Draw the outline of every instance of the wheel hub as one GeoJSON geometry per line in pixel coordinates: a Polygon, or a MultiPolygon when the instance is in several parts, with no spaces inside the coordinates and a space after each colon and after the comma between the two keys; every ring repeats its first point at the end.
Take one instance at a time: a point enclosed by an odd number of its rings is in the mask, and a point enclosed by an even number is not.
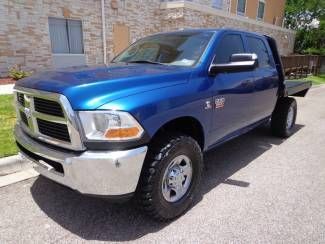
{"type": "Polygon", "coordinates": [[[168,185],[171,187],[181,188],[182,186],[182,184],[185,179],[184,172],[178,167],[176,166],[170,171],[168,179],[168,185]]]}
{"type": "Polygon", "coordinates": [[[286,125],[287,129],[290,129],[292,127],[294,119],[294,110],[292,106],[290,106],[287,117],[287,121],[286,125]]]}
{"type": "Polygon", "coordinates": [[[162,194],[166,201],[171,202],[175,202],[182,198],[187,192],[191,183],[192,177],[192,165],[191,161],[188,157],[184,155],[180,155],[173,159],[170,163],[166,169],[163,177],[162,186],[162,194]]]}

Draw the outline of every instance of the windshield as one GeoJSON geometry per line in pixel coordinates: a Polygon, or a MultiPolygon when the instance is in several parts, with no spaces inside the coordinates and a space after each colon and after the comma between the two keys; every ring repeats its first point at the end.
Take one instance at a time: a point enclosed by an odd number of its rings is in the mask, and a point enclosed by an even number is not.
{"type": "Polygon", "coordinates": [[[211,38],[213,32],[184,32],[180,33],[174,32],[176,33],[171,33],[159,34],[141,39],[133,44],[117,56],[112,62],[124,62],[129,63],[136,62],[140,63],[141,62],[157,64],[162,64],[186,66],[193,66],[198,62],[211,38]]]}

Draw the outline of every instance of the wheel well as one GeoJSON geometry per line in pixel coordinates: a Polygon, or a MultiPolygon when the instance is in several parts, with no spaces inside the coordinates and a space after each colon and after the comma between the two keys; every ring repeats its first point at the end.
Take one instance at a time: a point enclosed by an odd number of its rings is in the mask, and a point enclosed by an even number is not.
{"type": "Polygon", "coordinates": [[[197,141],[203,151],[204,147],[204,131],[202,126],[200,122],[196,119],[192,117],[182,117],[170,121],[163,125],[155,134],[152,138],[152,140],[153,140],[158,137],[162,134],[167,132],[180,132],[185,134],[186,135],[190,136],[197,141]]]}

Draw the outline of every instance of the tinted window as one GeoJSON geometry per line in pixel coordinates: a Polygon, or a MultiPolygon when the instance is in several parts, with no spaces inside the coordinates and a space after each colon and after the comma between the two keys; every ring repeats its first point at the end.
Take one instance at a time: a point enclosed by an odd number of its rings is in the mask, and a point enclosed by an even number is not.
{"type": "Polygon", "coordinates": [[[257,19],[262,20],[263,20],[264,16],[265,2],[259,1],[258,8],[257,19]]]}
{"type": "Polygon", "coordinates": [[[261,39],[252,37],[247,37],[248,48],[248,52],[252,53],[256,53],[258,57],[259,67],[266,67],[271,66],[271,63],[267,49],[264,43],[261,39]]]}
{"type": "Polygon", "coordinates": [[[231,35],[227,35],[222,39],[217,48],[214,63],[217,64],[226,63],[230,62],[230,58],[232,54],[241,53],[245,53],[244,48],[242,40],[240,35],[236,34],[229,34],[231,35]]]}
{"type": "Polygon", "coordinates": [[[241,15],[245,14],[246,4],[246,0],[238,0],[237,5],[237,14],[241,15]]]}

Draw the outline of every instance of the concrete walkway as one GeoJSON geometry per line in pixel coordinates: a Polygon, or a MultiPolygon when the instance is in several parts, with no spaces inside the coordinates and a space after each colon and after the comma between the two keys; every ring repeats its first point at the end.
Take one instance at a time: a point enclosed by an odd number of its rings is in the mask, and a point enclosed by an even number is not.
{"type": "Polygon", "coordinates": [[[14,84],[7,84],[5,85],[0,85],[0,95],[11,94],[13,94],[13,90],[14,84]]]}

